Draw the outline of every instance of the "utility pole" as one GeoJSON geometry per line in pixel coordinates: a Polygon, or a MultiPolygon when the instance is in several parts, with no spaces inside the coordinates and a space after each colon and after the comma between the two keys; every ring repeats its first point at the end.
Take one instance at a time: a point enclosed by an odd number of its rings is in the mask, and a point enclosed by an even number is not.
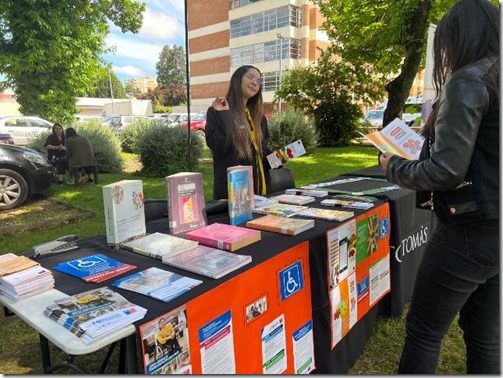
{"type": "MultiPolygon", "coordinates": [[[[283,39],[288,39],[280,33],[277,33],[277,37],[280,41],[279,56],[279,76],[278,89],[282,88],[281,87],[282,79],[282,43],[283,39]]],[[[279,97],[278,100],[279,109],[279,113],[283,112],[282,111],[282,104],[281,97],[279,97]]]]}
{"type": "Polygon", "coordinates": [[[111,97],[112,109],[112,113],[115,114],[114,105],[113,89],[111,75],[111,70],[110,68],[108,72],[109,74],[109,84],[111,97]]]}

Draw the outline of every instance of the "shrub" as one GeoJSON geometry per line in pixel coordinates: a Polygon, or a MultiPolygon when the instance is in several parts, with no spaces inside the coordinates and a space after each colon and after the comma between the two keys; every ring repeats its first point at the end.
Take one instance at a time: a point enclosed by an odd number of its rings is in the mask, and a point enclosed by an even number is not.
{"type": "Polygon", "coordinates": [[[130,153],[139,154],[138,146],[138,142],[142,137],[146,130],[157,123],[162,122],[162,120],[148,119],[136,119],[121,132],[119,138],[121,143],[122,151],[130,153]]]}
{"type": "Polygon", "coordinates": [[[317,135],[312,118],[305,116],[300,110],[290,110],[280,113],[276,113],[268,122],[270,137],[270,142],[269,146],[274,150],[279,149],[299,139],[301,140],[305,148],[315,147],[317,142],[317,135]]]}
{"type": "Polygon", "coordinates": [[[361,117],[361,112],[358,106],[354,104],[349,96],[341,94],[329,102],[320,103],[312,112],[315,119],[316,128],[319,137],[319,141],[318,145],[322,147],[334,147],[347,146],[354,138],[360,136],[357,132],[357,126],[361,117]]]}
{"type": "MultiPolygon", "coordinates": [[[[189,148],[187,138],[187,129],[178,127],[169,127],[158,124],[147,129],[138,142],[138,147],[143,168],[141,174],[147,177],[163,177],[180,172],[189,170],[188,166],[188,156],[189,148]]],[[[198,160],[202,155],[202,141],[200,135],[191,131],[190,160],[191,171],[197,171],[198,167],[198,160]]]]}
{"type": "MultiPolygon", "coordinates": [[[[90,120],[72,125],[76,130],[80,134],[87,137],[92,145],[98,170],[101,173],[120,173],[122,170],[122,160],[120,154],[120,143],[116,135],[110,128],[101,125],[98,120],[90,120]]],[[[47,152],[44,146],[46,139],[50,132],[38,135],[31,143],[29,147],[46,154],[47,152]]]]}

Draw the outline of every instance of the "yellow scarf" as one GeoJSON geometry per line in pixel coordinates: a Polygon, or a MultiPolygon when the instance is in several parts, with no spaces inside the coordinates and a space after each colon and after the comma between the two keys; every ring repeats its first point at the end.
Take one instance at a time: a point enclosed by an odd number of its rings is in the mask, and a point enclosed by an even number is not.
{"type": "Polygon", "coordinates": [[[250,125],[250,132],[253,144],[256,152],[257,164],[258,169],[260,177],[259,177],[261,185],[259,185],[259,189],[260,193],[258,194],[265,196],[266,194],[266,187],[265,174],[263,165],[262,156],[261,152],[258,147],[257,138],[254,125],[254,121],[248,108],[246,110],[247,117],[250,125]]]}

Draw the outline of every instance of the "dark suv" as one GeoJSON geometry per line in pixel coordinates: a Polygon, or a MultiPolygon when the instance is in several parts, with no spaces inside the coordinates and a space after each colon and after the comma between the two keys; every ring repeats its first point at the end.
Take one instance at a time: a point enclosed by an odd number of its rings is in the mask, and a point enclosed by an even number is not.
{"type": "Polygon", "coordinates": [[[0,211],[14,208],[23,204],[28,197],[36,193],[40,193],[50,188],[54,174],[54,168],[45,156],[38,152],[28,148],[12,145],[0,143],[0,211]]]}

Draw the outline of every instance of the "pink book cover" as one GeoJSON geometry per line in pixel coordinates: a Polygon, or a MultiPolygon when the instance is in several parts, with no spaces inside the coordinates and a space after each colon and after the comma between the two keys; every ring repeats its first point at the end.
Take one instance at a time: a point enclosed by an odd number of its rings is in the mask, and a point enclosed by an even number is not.
{"type": "Polygon", "coordinates": [[[189,232],[185,234],[186,239],[198,241],[201,244],[220,249],[229,251],[233,251],[260,240],[261,238],[261,231],[233,225],[218,223],[214,223],[207,226],[189,232]]]}
{"type": "Polygon", "coordinates": [[[177,235],[206,225],[205,207],[202,178],[202,173],[182,172],[177,174],[171,175],[166,177],[166,184],[168,196],[168,209],[170,234],[177,235]]]}

